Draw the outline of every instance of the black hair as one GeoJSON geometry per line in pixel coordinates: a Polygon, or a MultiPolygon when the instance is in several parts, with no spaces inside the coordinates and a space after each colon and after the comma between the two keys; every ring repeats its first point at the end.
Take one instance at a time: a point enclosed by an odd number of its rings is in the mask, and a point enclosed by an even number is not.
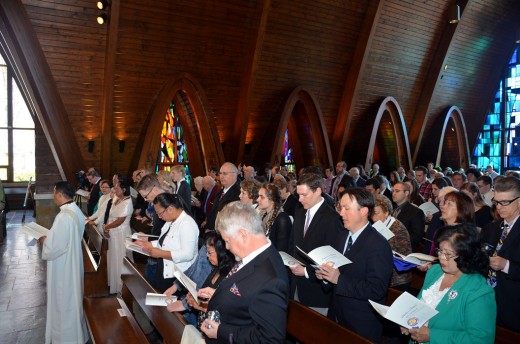
{"type": "Polygon", "coordinates": [[[482,174],[479,170],[474,168],[469,168],[471,169],[466,170],[466,175],[471,174],[473,174],[477,179],[481,177],[482,175],[482,174]]]}
{"type": "Polygon", "coordinates": [[[373,186],[375,190],[376,189],[380,189],[381,185],[379,181],[374,178],[371,178],[367,180],[365,186],[373,186]]]}
{"type": "Polygon", "coordinates": [[[363,188],[353,188],[351,189],[346,191],[343,196],[347,193],[351,199],[353,199],[352,198],[356,200],[360,207],[367,207],[368,209],[368,218],[370,219],[372,215],[375,205],[375,200],[373,194],[363,188]]]}
{"type": "Polygon", "coordinates": [[[123,193],[125,197],[130,195],[130,187],[126,181],[126,180],[119,179],[119,180],[118,184],[121,189],[125,191],[123,193]]]}
{"type": "Polygon", "coordinates": [[[465,223],[452,226],[447,226],[438,230],[438,233],[435,239],[435,247],[440,247],[440,243],[447,241],[451,244],[457,256],[455,259],[458,269],[464,273],[470,274],[475,273],[486,274],[488,270],[489,261],[488,257],[481,246],[479,234],[474,224],[468,223],[465,223]]]}
{"type": "Polygon", "coordinates": [[[441,189],[447,186],[450,186],[446,180],[447,178],[446,179],[441,177],[442,178],[435,178],[432,182],[432,184],[436,185],[439,188],[437,189],[441,189]]]}
{"type": "Polygon", "coordinates": [[[55,184],[55,191],[60,193],[68,199],[73,199],[75,194],[75,190],[73,185],[66,181],[60,181],[55,184]]]}
{"type": "Polygon", "coordinates": [[[230,251],[226,249],[224,241],[221,236],[214,231],[209,231],[204,237],[204,241],[205,245],[215,248],[215,254],[217,255],[218,267],[220,276],[226,276],[236,263],[235,257],[230,251]]]}
{"type": "Polygon", "coordinates": [[[177,194],[173,194],[167,193],[166,192],[158,195],[154,198],[153,203],[154,205],[158,204],[165,209],[171,206],[177,209],[181,209],[183,210],[188,214],[190,214],[189,209],[188,209],[185,201],[177,194]]]}

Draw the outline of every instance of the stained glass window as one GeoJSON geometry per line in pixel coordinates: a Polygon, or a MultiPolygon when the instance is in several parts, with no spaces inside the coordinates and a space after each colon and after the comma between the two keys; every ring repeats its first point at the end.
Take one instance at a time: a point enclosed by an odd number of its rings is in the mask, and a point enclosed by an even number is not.
{"type": "Polygon", "coordinates": [[[293,160],[293,150],[294,149],[290,148],[289,141],[289,135],[288,130],[285,131],[284,140],[283,152],[284,160],[284,164],[286,167],[288,172],[295,172],[296,168],[296,167],[293,160]]]}
{"type": "Polygon", "coordinates": [[[500,82],[499,88],[496,94],[483,127],[479,135],[473,158],[473,162],[480,168],[485,168],[491,164],[498,173],[502,173],[502,167],[506,170],[518,170],[520,165],[520,44],[517,44],[512,56],[505,74],[500,82]]]}
{"type": "Polygon", "coordinates": [[[156,168],[156,173],[160,170],[170,170],[172,166],[181,164],[185,166],[186,172],[186,181],[191,184],[191,177],[188,164],[189,163],[188,156],[187,147],[184,136],[184,131],[182,127],[181,122],[173,102],[171,102],[166,112],[164,120],[162,132],[161,133],[160,146],[156,168]]]}

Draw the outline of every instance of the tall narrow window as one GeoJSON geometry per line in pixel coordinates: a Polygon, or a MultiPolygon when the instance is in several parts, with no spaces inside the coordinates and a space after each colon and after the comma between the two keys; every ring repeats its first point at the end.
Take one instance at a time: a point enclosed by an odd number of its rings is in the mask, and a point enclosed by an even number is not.
{"type": "Polygon", "coordinates": [[[491,164],[497,172],[503,173],[502,169],[508,170],[513,169],[518,170],[520,165],[520,44],[517,44],[504,75],[503,76],[496,94],[495,98],[478,139],[473,158],[473,162],[480,168],[484,168],[491,164]]]}
{"type": "Polygon", "coordinates": [[[166,112],[160,141],[160,148],[158,156],[158,161],[156,167],[156,172],[160,170],[170,170],[172,166],[180,164],[185,166],[186,172],[186,181],[191,184],[191,177],[188,164],[188,155],[186,142],[184,140],[184,132],[174,104],[172,101],[166,112]]]}
{"type": "Polygon", "coordinates": [[[283,153],[284,159],[284,164],[286,167],[288,172],[295,172],[296,168],[295,164],[294,163],[292,153],[293,155],[293,150],[289,145],[289,137],[288,128],[285,132],[284,139],[283,153]]]}
{"type": "Polygon", "coordinates": [[[1,54],[0,57],[0,179],[10,182],[18,182],[27,181],[31,178],[35,179],[35,132],[34,121],[15,80],[11,68],[7,64],[1,54]]]}

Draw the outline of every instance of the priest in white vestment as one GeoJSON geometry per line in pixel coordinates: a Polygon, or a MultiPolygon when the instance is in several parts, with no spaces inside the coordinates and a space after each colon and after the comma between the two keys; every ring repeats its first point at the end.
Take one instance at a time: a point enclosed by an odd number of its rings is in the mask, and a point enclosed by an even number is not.
{"type": "Polygon", "coordinates": [[[77,205],[73,202],[74,192],[73,186],[67,182],[59,182],[55,185],[54,194],[54,203],[60,207],[60,211],[56,217],[48,235],[40,238],[39,242],[42,246],[42,259],[47,260],[47,313],[45,343],[62,343],[84,343],[88,340],[88,336],[83,309],[83,278],[84,274],[81,244],[84,230],[85,217],[77,205]]]}

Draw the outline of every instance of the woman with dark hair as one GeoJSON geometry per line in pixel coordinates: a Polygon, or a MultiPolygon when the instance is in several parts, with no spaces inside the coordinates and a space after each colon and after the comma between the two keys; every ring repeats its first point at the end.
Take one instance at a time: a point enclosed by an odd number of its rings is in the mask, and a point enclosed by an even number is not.
{"type": "Polygon", "coordinates": [[[114,185],[114,197],[110,208],[108,222],[102,225],[104,235],[109,238],[108,262],[107,266],[108,274],[108,281],[110,288],[110,293],[117,293],[121,291],[122,285],[121,276],[121,270],[123,263],[123,259],[126,253],[125,246],[125,237],[131,236],[131,231],[130,222],[133,212],[133,206],[130,194],[130,188],[123,179],[118,179],[118,183],[114,185]]]}
{"type": "Polygon", "coordinates": [[[444,178],[435,178],[432,182],[432,197],[429,201],[433,203],[438,207],[439,205],[438,195],[440,190],[445,187],[449,185],[444,178]]]}
{"type": "Polygon", "coordinates": [[[292,229],[292,222],[288,214],[284,212],[281,201],[281,196],[280,191],[275,184],[269,183],[260,188],[258,192],[258,207],[262,212],[261,214],[264,227],[265,233],[277,250],[287,252],[289,245],[289,240],[292,229]]]}
{"type": "Polygon", "coordinates": [[[148,242],[139,240],[135,243],[140,245],[147,251],[152,258],[162,258],[157,260],[157,265],[156,274],[152,285],[157,289],[162,292],[171,287],[174,279],[174,266],[183,272],[190,267],[197,258],[199,229],[194,219],[184,211],[185,202],[179,194],[162,193],[155,197],[153,202],[157,216],[165,222],[158,240],[148,242]]]}
{"type": "Polygon", "coordinates": [[[391,171],[389,175],[389,180],[390,184],[392,187],[397,183],[402,181],[400,177],[398,172],[394,170],[395,171],[391,171]]]}
{"type": "Polygon", "coordinates": [[[472,199],[474,207],[474,213],[476,226],[479,231],[486,225],[493,221],[493,217],[491,211],[491,207],[486,204],[480,192],[479,188],[477,184],[473,182],[466,182],[461,187],[460,191],[465,193],[472,199]]]}
{"type": "Polygon", "coordinates": [[[404,182],[409,185],[411,189],[410,194],[410,203],[415,204],[413,205],[419,206],[425,202],[425,200],[421,194],[419,192],[419,185],[416,179],[414,178],[413,178],[406,181],[404,182]]]}
{"type": "Polygon", "coordinates": [[[493,343],[495,338],[496,320],[496,302],[493,288],[486,284],[486,280],[481,274],[487,272],[489,259],[481,248],[478,234],[472,224],[465,223],[458,225],[443,228],[436,241],[437,253],[440,264],[436,264],[427,272],[423,286],[419,294],[418,298],[439,312],[424,325],[420,328],[410,329],[401,328],[402,334],[410,334],[413,341],[421,343],[493,343]]]}
{"type": "MultiPolygon", "coordinates": [[[[204,240],[207,252],[207,258],[213,268],[199,289],[209,287],[216,289],[222,280],[227,276],[229,272],[236,263],[234,255],[226,249],[226,245],[222,238],[215,232],[210,232],[205,235],[204,240]]],[[[199,313],[198,320],[199,325],[205,318],[206,307],[198,304],[190,294],[187,295],[172,303],[168,304],[167,308],[170,312],[179,311],[195,311],[199,313]]]]}
{"type": "Polygon", "coordinates": [[[257,201],[258,197],[258,191],[262,185],[260,182],[255,179],[245,180],[240,183],[240,193],[239,198],[242,203],[248,204],[257,209],[258,205],[257,201]]]}
{"type": "Polygon", "coordinates": [[[474,223],[474,211],[473,202],[469,196],[465,193],[452,191],[448,193],[444,196],[444,199],[440,202],[441,218],[447,226],[464,223],[474,223]]]}

